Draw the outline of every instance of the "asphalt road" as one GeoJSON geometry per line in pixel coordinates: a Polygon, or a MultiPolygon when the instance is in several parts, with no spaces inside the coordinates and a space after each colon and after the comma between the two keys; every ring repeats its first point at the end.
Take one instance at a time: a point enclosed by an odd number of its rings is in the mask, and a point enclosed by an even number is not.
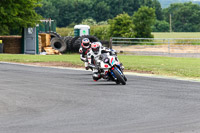
{"type": "Polygon", "coordinates": [[[184,81],[169,79],[163,79],[150,77],[132,76],[129,75],[127,85],[116,85],[112,82],[107,82],[102,80],[98,82],[93,82],[92,80],[90,71],[86,71],[63,69],[34,67],[17,65],[12,65],[0,63],[0,133],[200,133],[200,83],[196,82],[184,81]]]}

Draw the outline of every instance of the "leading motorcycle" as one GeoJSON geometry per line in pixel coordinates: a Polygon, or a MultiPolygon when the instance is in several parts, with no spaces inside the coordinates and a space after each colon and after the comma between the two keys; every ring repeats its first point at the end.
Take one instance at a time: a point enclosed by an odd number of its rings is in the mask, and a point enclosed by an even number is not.
{"type": "Polygon", "coordinates": [[[120,63],[116,55],[111,55],[108,53],[104,53],[94,57],[91,57],[91,55],[88,55],[88,58],[89,66],[97,70],[101,77],[101,78],[109,80],[116,82],[116,84],[120,84],[121,83],[122,85],[126,85],[127,78],[126,77],[123,72],[124,68],[122,64],[123,63],[120,63]],[[93,60],[93,64],[92,62],[93,60]],[[91,65],[92,64],[94,65],[91,65]]]}

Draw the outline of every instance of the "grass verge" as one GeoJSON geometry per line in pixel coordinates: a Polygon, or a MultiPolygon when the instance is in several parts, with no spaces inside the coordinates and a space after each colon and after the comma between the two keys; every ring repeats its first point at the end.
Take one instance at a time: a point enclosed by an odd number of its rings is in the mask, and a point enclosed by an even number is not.
{"type": "MultiPolygon", "coordinates": [[[[126,70],[127,70],[146,73],[150,73],[162,75],[183,77],[200,79],[200,59],[198,58],[181,58],[169,57],[149,56],[144,56],[124,55],[120,55],[118,56],[120,60],[124,65],[126,70]]],[[[73,64],[79,66],[83,66],[85,65],[81,62],[78,54],[55,55],[45,55],[47,56],[41,55],[17,55],[5,54],[1,54],[0,57],[0,61],[13,62],[29,63],[42,62],[64,62],[73,64]]]]}
{"type": "Polygon", "coordinates": [[[154,36],[154,38],[199,38],[200,34],[200,32],[170,32],[172,33],[168,32],[152,32],[152,33],[154,36]]]}
{"type": "Polygon", "coordinates": [[[175,76],[193,78],[200,78],[200,59],[198,58],[183,58],[169,57],[151,56],[134,56],[123,55],[119,56],[120,61],[122,61],[126,68],[126,69],[131,70],[141,71],[154,73],[155,74],[171,76],[175,76]]]}
{"type": "Polygon", "coordinates": [[[82,61],[80,61],[80,55],[76,54],[57,55],[32,55],[16,54],[0,54],[0,61],[11,62],[15,62],[28,63],[45,62],[66,62],[81,66],[82,65],[82,61]]]}

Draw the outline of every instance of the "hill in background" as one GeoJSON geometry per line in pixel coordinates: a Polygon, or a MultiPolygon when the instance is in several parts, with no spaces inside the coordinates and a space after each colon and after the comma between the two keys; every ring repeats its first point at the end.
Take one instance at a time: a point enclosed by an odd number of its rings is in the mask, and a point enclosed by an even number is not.
{"type": "Polygon", "coordinates": [[[193,3],[197,3],[200,4],[200,0],[159,0],[161,4],[162,8],[167,8],[170,4],[175,3],[180,3],[192,1],[193,3]]]}

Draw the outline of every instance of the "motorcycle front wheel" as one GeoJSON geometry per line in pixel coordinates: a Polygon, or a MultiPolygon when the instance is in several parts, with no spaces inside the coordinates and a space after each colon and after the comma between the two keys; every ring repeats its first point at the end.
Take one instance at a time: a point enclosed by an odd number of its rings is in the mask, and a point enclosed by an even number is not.
{"type": "Polygon", "coordinates": [[[118,81],[122,83],[122,85],[126,85],[126,82],[120,73],[115,69],[114,68],[113,72],[116,77],[118,80],[118,81]]]}

